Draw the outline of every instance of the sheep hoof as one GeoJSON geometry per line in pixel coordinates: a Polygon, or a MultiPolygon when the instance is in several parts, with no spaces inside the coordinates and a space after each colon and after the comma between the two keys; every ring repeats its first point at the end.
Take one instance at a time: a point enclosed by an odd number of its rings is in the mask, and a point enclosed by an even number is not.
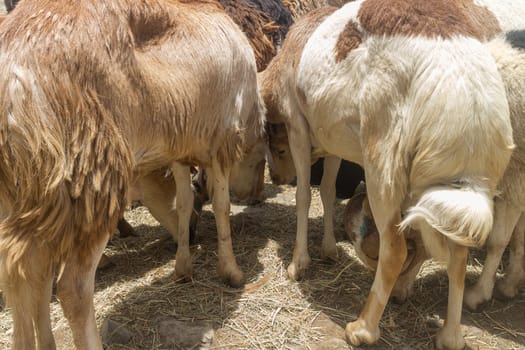
{"type": "Polygon", "coordinates": [[[485,297],[481,291],[480,288],[476,288],[476,285],[465,290],[464,297],[464,305],[469,311],[474,312],[479,312],[483,309],[486,304],[488,300],[490,300],[491,296],[485,297]]]}
{"type": "Polygon", "coordinates": [[[305,271],[304,269],[299,269],[296,265],[296,264],[292,262],[288,267],[287,269],[288,275],[291,280],[296,281],[300,280],[304,277],[305,271]]]}
{"type": "Polygon", "coordinates": [[[321,254],[321,258],[325,260],[337,261],[338,255],[338,251],[335,242],[326,243],[324,241],[321,254]]]}
{"type": "Polygon", "coordinates": [[[234,288],[239,288],[243,286],[245,282],[243,273],[236,263],[234,264],[227,264],[222,267],[219,263],[218,273],[221,277],[224,283],[234,288]]]}
{"type": "Polygon", "coordinates": [[[359,318],[359,319],[353,322],[347,324],[345,331],[346,335],[347,342],[353,346],[358,346],[362,344],[373,344],[379,339],[380,333],[379,329],[376,325],[375,329],[370,330],[363,319],[359,318]]]}
{"type": "Polygon", "coordinates": [[[294,253],[294,257],[287,269],[288,275],[290,279],[296,281],[300,280],[304,278],[305,272],[309,265],[311,260],[308,254],[304,254],[297,257],[294,253]]]}
{"type": "Polygon", "coordinates": [[[496,286],[494,293],[494,297],[497,299],[502,301],[506,301],[512,299],[516,296],[518,292],[518,288],[515,286],[511,284],[504,284],[502,280],[501,282],[497,283],[496,286]]]}
{"type": "Polygon", "coordinates": [[[464,339],[459,332],[449,332],[446,328],[442,328],[438,333],[435,340],[435,345],[438,350],[461,350],[465,348],[466,344],[464,339]]]}
{"type": "Polygon", "coordinates": [[[193,273],[191,258],[189,255],[183,254],[178,251],[176,257],[175,272],[176,280],[179,281],[186,282],[191,281],[193,273]]]}

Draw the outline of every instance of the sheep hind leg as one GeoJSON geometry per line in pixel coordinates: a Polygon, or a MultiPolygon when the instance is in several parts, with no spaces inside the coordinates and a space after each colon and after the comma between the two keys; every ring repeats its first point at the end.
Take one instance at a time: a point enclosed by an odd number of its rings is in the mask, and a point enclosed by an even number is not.
{"type": "Polygon", "coordinates": [[[34,322],[36,330],[37,346],[38,350],[54,350],[56,347],[52,332],[50,318],[50,301],[52,293],[53,276],[51,271],[42,282],[42,288],[37,301],[38,305],[38,311],[34,322]]]}
{"type": "Polygon", "coordinates": [[[525,215],[522,215],[514,230],[510,243],[509,264],[505,272],[504,278],[499,281],[496,286],[497,294],[500,297],[507,299],[513,298],[518,294],[518,289],[525,281],[525,215]]]}
{"type": "Polygon", "coordinates": [[[380,335],[379,323],[395,283],[400,273],[407,256],[407,247],[404,233],[399,231],[399,225],[401,221],[401,217],[398,205],[384,199],[379,190],[380,188],[377,182],[378,177],[370,170],[366,176],[369,202],[374,216],[380,237],[379,256],[378,264],[373,283],[363,310],[357,320],[347,324],[345,332],[347,340],[352,346],[358,346],[363,343],[371,344],[377,341],[380,335]]]}
{"type": "Polygon", "coordinates": [[[460,325],[462,309],[462,303],[464,291],[464,282],[465,280],[468,248],[449,241],[449,260],[447,266],[447,271],[449,282],[449,290],[447,312],[447,316],[443,327],[436,336],[436,349],[459,350],[465,348],[465,341],[461,333],[461,329],[460,325]]]}
{"type": "Polygon", "coordinates": [[[109,238],[109,234],[88,249],[78,247],[77,246],[65,263],[63,271],[57,283],[57,296],[61,303],[64,314],[71,328],[75,345],[77,350],[102,350],[102,343],[97,329],[93,301],[96,268],[109,238]]]}
{"type": "Polygon", "coordinates": [[[213,189],[212,205],[216,222],[218,238],[218,274],[222,277],[223,281],[233,287],[241,287],[244,283],[244,276],[236,261],[235,256],[233,252],[233,248],[231,236],[230,217],[229,176],[230,170],[222,167],[217,159],[213,159],[211,170],[208,173],[208,181],[211,181],[211,185],[213,189]]]}
{"type": "Polygon", "coordinates": [[[176,240],[178,244],[176,256],[176,261],[175,272],[177,279],[187,280],[191,280],[193,272],[192,266],[192,262],[189,245],[189,224],[192,211],[194,198],[191,186],[191,180],[190,167],[181,163],[175,162],[171,166],[177,189],[177,196],[175,200],[175,206],[178,219],[177,238],[176,240]]]}
{"type": "MultiPolygon", "coordinates": [[[[51,266],[47,264],[50,260],[46,250],[42,246],[30,251],[22,258],[23,264],[24,277],[14,273],[9,274],[10,278],[6,281],[2,281],[4,295],[8,304],[12,307],[13,321],[13,350],[32,350],[37,345],[39,350],[54,350],[56,347],[51,328],[49,305],[52,291],[53,274],[51,266]],[[37,342],[35,344],[35,334],[37,342]]],[[[8,275],[6,271],[2,271],[2,280],[8,275]]]]}
{"type": "Polygon", "coordinates": [[[501,258],[510,240],[514,228],[519,219],[521,212],[519,208],[509,205],[498,197],[495,202],[495,215],[493,228],[487,240],[487,253],[482,272],[476,283],[465,291],[464,300],[465,306],[471,310],[476,310],[484,303],[492,298],[493,289],[496,277],[496,272],[501,260],[501,258]]]}

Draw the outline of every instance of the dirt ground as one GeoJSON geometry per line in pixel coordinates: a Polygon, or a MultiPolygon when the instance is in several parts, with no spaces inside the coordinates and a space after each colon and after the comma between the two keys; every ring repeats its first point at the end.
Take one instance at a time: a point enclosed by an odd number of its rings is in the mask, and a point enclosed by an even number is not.
{"type": "MultiPolygon", "coordinates": [[[[337,202],[337,224],[339,258],[334,263],[320,260],[320,244],[322,236],[322,212],[318,189],[313,189],[309,231],[309,246],[312,262],[304,280],[294,283],[287,279],[286,268],[291,259],[295,232],[295,189],[290,186],[276,186],[266,182],[264,203],[254,207],[233,205],[231,218],[235,253],[249,283],[257,283],[252,290],[244,291],[229,288],[220,282],[216,272],[216,228],[210,205],[205,206],[198,228],[197,241],[191,248],[194,270],[194,281],[182,283],[173,280],[176,247],[168,233],[149,214],[146,208],[139,207],[126,213],[126,217],[138,233],[137,237],[120,238],[117,233],[106,250],[114,266],[97,273],[95,304],[99,326],[109,318],[130,332],[131,338],[126,344],[109,343],[108,349],[346,349],[343,330],[346,323],[355,319],[364,305],[373,277],[356,258],[352,246],[346,239],[342,225],[342,214],[346,201],[337,202]],[[198,341],[182,340],[190,334],[198,341]]],[[[415,295],[403,305],[389,303],[381,322],[381,340],[366,349],[433,349],[433,339],[445,315],[448,283],[445,271],[438,264],[427,262],[418,278],[415,295]]],[[[525,349],[525,291],[523,287],[518,297],[511,301],[492,300],[479,314],[463,310],[462,330],[471,349],[525,349]]],[[[52,300],[53,326],[59,349],[72,349],[71,336],[57,301],[52,300]]],[[[10,349],[11,316],[9,309],[0,312],[0,349],[10,349]]],[[[484,252],[474,252],[469,260],[468,285],[477,277],[484,252]]]]}

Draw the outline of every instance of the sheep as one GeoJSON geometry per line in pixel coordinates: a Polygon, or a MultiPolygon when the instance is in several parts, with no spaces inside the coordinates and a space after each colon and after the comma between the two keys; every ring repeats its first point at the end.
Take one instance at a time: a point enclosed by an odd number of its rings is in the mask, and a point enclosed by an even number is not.
{"type": "MultiPolygon", "coordinates": [[[[476,310],[481,305],[491,299],[493,291],[496,271],[505,248],[510,244],[511,257],[504,277],[497,285],[499,295],[506,298],[513,298],[517,293],[519,286],[525,282],[523,249],[525,217],[523,211],[525,204],[525,198],[523,194],[522,184],[525,180],[522,174],[525,170],[521,158],[525,148],[523,142],[525,131],[523,110],[525,110],[525,72],[522,68],[525,64],[525,35],[523,30],[511,30],[490,41],[487,45],[495,59],[504,82],[507,94],[516,147],[503,177],[499,185],[501,193],[495,200],[495,223],[487,242],[488,253],[481,276],[476,283],[465,291],[464,302],[469,309],[476,310]]],[[[355,243],[358,251],[362,252],[363,243],[368,247],[368,254],[361,253],[360,258],[370,269],[375,270],[373,259],[379,248],[376,242],[377,232],[371,231],[364,237],[360,238],[355,234],[363,220],[373,220],[370,215],[358,205],[349,203],[345,217],[345,229],[355,243]]],[[[423,260],[430,257],[422,251],[418,251],[419,261],[404,273],[397,282],[394,288],[393,294],[397,300],[403,301],[412,294],[413,284],[423,260]]],[[[363,199],[358,196],[353,200],[361,203],[363,199]]],[[[417,238],[418,233],[409,233],[416,236],[416,242],[421,242],[417,238]]],[[[422,249],[421,245],[417,246],[422,249]]]]}
{"type": "Polygon", "coordinates": [[[8,12],[12,11],[18,2],[18,0],[4,0],[4,4],[7,12],[8,12]]]}
{"type": "MultiPolygon", "coordinates": [[[[288,181],[288,179],[295,175],[295,171],[289,149],[286,131],[284,126],[267,128],[271,142],[270,148],[272,156],[269,161],[270,167],[270,173],[274,181],[288,181]]],[[[514,30],[525,26],[525,6],[521,3],[517,3],[509,1],[498,1],[484,0],[477,3],[486,7],[496,19],[501,30],[511,33],[514,38],[515,45],[522,40],[519,36],[520,30],[514,30]]],[[[492,289],[491,284],[487,282],[491,273],[483,274],[480,282],[476,284],[475,291],[467,289],[465,298],[467,307],[471,309],[477,308],[481,303],[489,299],[491,294],[492,289]],[[476,298],[480,300],[475,301],[476,298]]],[[[401,279],[394,288],[393,293],[396,299],[402,301],[411,293],[410,282],[417,275],[417,270],[411,272],[412,278],[407,278],[408,274],[402,274],[401,279]]],[[[500,293],[509,296],[517,292],[510,292],[516,288],[508,288],[508,292],[500,293]]],[[[325,207],[325,222],[333,220],[327,214],[327,211],[325,207]]],[[[330,189],[333,185],[327,184],[324,188],[330,189]]],[[[327,232],[325,226],[325,235],[333,235],[333,233],[327,232]]],[[[426,255],[418,253],[422,259],[426,255]]],[[[333,202],[329,200],[328,205],[333,205],[333,202]]],[[[328,171],[332,173],[337,170],[332,169],[328,171]]],[[[323,187],[321,187],[321,194],[323,197],[323,187]]],[[[484,26],[485,22],[478,25],[484,26]]],[[[330,209],[329,214],[334,210],[330,209]]],[[[373,242],[376,238],[371,238],[373,242]]],[[[355,243],[360,244],[360,240],[355,243]]],[[[518,220],[515,217],[513,221],[518,220]]],[[[507,241],[511,238],[508,236],[507,241]]],[[[493,267],[494,272],[496,267],[493,267]]]]}
{"type": "Polygon", "coordinates": [[[219,5],[213,2],[158,0],[146,1],[114,0],[97,3],[80,1],[23,0],[0,26],[0,243],[0,286],[12,310],[14,323],[13,349],[51,349],[55,347],[49,316],[49,302],[54,272],[58,272],[57,295],[71,327],[77,349],[102,349],[95,322],[93,299],[95,268],[108,239],[127,204],[131,184],[158,169],[169,166],[177,183],[178,245],[175,270],[176,277],[191,278],[192,270],[188,239],[188,225],[193,203],[190,179],[190,164],[208,167],[218,234],[219,275],[231,286],[243,284],[243,275],[235,259],[230,236],[228,178],[230,170],[243,154],[264,143],[264,106],[257,87],[255,58],[247,39],[219,5]]]}
{"type": "Polygon", "coordinates": [[[346,3],[353,0],[283,0],[284,4],[290,11],[294,20],[296,20],[313,10],[325,7],[340,7],[346,3]]]}
{"type": "Polygon", "coordinates": [[[280,0],[245,0],[241,1],[227,0],[220,0],[226,11],[239,26],[248,38],[254,51],[257,62],[258,71],[264,70],[268,64],[270,60],[274,57],[292,22],[292,18],[290,13],[280,0]]]}
{"type": "Polygon", "coordinates": [[[511,257],[505,278],[498,283],[499,294],[510,298],[516,296],[519,285],[525,282],[523,251],[524,234],[523,223],[519,224],[519,220],[525,210],[525,48],[524,44],[525,36],[525,30],[518,31],[510,31],[488,43],[489,48],[496,61],[504,82],[507,94],[516,148],[513,153],[510,162],[498,187],[501,193],[495,200],[495,219],[493,231],[490,235],[487,242],[487,256],[482,273],[477,283],[466,291],[464,300],[467,307],[474,309],[491,298],[495,280],[495,274],[503,253],[514,232],[511,248],[511,257]]]}
{"type": "Polygon", "coordinates": [[[407,256],[406,241],[398,229],[412,227],[421,231],[425,247],[433,248],[431,253],[447,260],[450,285],[447,319],[436,338],[437,348],[458,349],[465,345],[460,329],[461,305],[468,247],[483,245],[492,226],[493,195],[510,157],[513,143],[508,107],[503,84],[492,56],[479,40],[488,40],[502,30],[497,18],[485,7],[471,1],[444,1],[439,3],[416,0],[367,0],[349,3],[323,20],[297,23],[290,30],[281,50],[262,75],[261,88],[268,112],[268,121],[285,123],[297,176],[297,238],[292,261],[287,270],[291,279],[301,278],[310,260],[306,246],[307,216],[309,201],[309,164],[312,157],[328,155],[353,161],[364,166],[371,210],[375,215],[380,236],[378,267],[368,300],[358,320],[347,325],[346,336],[351,345],[375,342],[379,337],[378,323],[397,277],[407,256]],[[452,132],[444,126],[456,124],[452,132]]]}
{"type": "MultiPolygon", "coordinates": [[[[495,199],[494,225],[487,241],[487,255],[482,272],[476,284],[465,290],[464,303],[470,310],[476,310],[482,304],[491,299],[496,278],[496,271],[500,263],[503,252],[510,242],[510,259],[503,279],[498,282],[497,287],[500,297],[511,298],[516,296],[519,286],[525,283],[525,260],[524,255],[525,217],[524,213],[525,205],[525,160],[523,159],[525,150],[525,30],[505,32],[486,44],[495,59],[504,83],[508,100],[511,120],[516,147],[498,187],[500,193],[495,199]]],[[[360,228],[363,221],[374,222],[371,214],[365,210],[367,201],[356,196],[349,202],[345,216],[345,229],[354,243],[361,259],[369,269],[375,270],[373,258],[379,249],[376,240],[377,232],[373,228],[362,237],[355,234],[360,228]],[[362,246],[367,246],[367,253],[363,252],[362,246]],[[365,204],[360,207],[360,202],[365,204]]],[[[429,257],[424,251],[418,232],[410,232],[417,247],[414,254],[418,256],[414,264],[405,270],[396,283],[393,293],[397,300],[403,301],[412,294],[414,282],[422,262],[429,257]]]]}

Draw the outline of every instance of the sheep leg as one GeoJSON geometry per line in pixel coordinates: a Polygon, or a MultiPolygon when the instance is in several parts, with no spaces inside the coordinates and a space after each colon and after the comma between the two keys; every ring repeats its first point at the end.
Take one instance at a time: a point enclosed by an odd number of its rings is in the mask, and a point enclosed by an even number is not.
{"type": "Polygon", "coordinates": [[[488,238],[487,243],[487,254],[484,266],[481,274],[476,284],[469,288],[465,291],[464,302],[466,307],[471,310],[475,310],[483,303],[491,299],[496,277],[496,272],[501,260],[502,255],[510,240],[514,228],[519,219],[521,212],[518,208],[509,205],[500,198],[496,198],[495,203],[495,219],[493,229],[488,238]]]}
{"type": "Polygon", "coordinates": [[[287,269],[288,275],[292,280],[297,280],[303,277],[304,273],[311,261],[308,251],[308,216],[311,200],[310,185],[311,145],[308,132],[308,127],[305,120],[299,117],[294,120],[295,124],[291,126],[287,125],[291,153],[297,176],[296,199],[297,230],[296,234],[296,238],[292,261],[287,269]]]}
{"type": "Polygon", "coordinates": [[[176,192],[176,184],[175,179],[171,176],[167,178],[157,170],[139,179],[139,185],[142,193],[141,200],[143,204],[147,207],[153,217],[158,220],[160,224],[170,232],[175,242],[178,242],[178,215],[174,207],[176,192]]]}
{"type": "Polygon", "coordinates": [[[28,251],[21,259],[20,264],[25,276],[21,276],[14,269],[8,274],[6,270],[1,272],[3,290],[7,303],[12,307],[13,321],[13,339],[12,350],[18,350],[34,349],[37,345],[39,350],[52,350],[56,348],[51,328],[49,304],[52,290],[53,274],[51,266],[45,264],[50,260],[46,248],[39,246],[28,251]],[[35,334],[37,341],[35,345],[35,334]]]}
{"type": "Polygon", "coordinates": [[[367,173],[367,185],[369,201],[380,237],[378,265],[373,283],[365,305],[359,317],[356,321],[346,324],[346,337],[348,342],[355,346],[365,343],[370,344],[378,340],[380,335],[379,322],[383,313],[393,287],[400,273],[407,256],[407,248],[404,234],[398,230],[401,219],[399,208],[385,200],[376,189],[380,188],[375,180],[374,174],[367,173]]]}
{"type": "Polygon", "coordinates": [[[42,283],[40,292],[35,300],[38,309],[36,317],[34,321],[37,341],[37,348],[40,350],[54,350],[56,347],[52,331],[50,317],[50,303],[52,292],[53,276],[50,270],[49,273],[46,277],[42,279],[42,283]]]}
{"type": "Polygon", "coordinates": [[[448,299],[447,316],[443,327],[436,336],[436,349],[459,350],[465,348],[465,341],[461,333],[460,320],[461,322],[462,305],[468,250],[468,248],[457,244],[449,240],[449,257],[447,271],[449,282],[449,292],[448,299]]]}
{"type": "Polygon", "coordinates": [[[514,230],[510,243],[509,264],[505,272],[504,278],[497,283],[497,290],[500,295],[505,298],[511,298],[515,297],[521,284],[525,283],[525,261],[524,257],[525,243],[525,215],[522,214],[514,230]]]}
{"type": "Polygon", "coordinates": [[[172,169],[177,187],[177,196],[175,206],[178,219],[178,226],[177,230],[178,234],[177,241],[178,245],[177,249],[176,258],[175,274],[177,279],[191,280],[193,271],[189,244],[189,224],[192,211],[194,198],[191,186],[191,180],[190,167],[177,162],[172,163],[172,169]]]}
{"type": "Polygon", "coordinates": [[[426,259],[426,252],[423,246],[417,248],[416,255],[411,265],[404,273],[399,276],[396,282],[392,291],[391,296],[394,302],[398,303],[402,303],[406,301],[413,293],[413,288],[417,275],[420,270],[422,265],[426,259]]]}
{"type": "Polygon", "coordinates": [[[121,218],[118,223],[117,226],[121,238],[133,236],[137,236],[137,234],[134,230],[132,226],[123,218],[121,218]]]}
{"type": "Polygon", "coordinates": [[[328,258],[333,259],[337,257],[336,241],[334,231],[334,209],[336,193],[336,184],[337,174],[341,163],[341,159],[336,157],[331,156],[325,158],[324,161],[323,176],[321,182],[320,191],[323,207],[324,214],[323,216],[324,232],[322,244],[322,254],[323,258],[328,258]]]}
{"type": "Polygon", "coordinates": [[[8,305],[12,305],[13,325],[13,339],[12,350],[32,350],[36,349],[34,334],[31,305],[33,301],[34,294],[32,291],[33,288],[28,281],[24,281],[16,282],[10,281],[13,285],[4,287],[4,292],[8,305]]]}
{"type": "Polygon", "coordinates": [[[100,241],[86,249],[86,247],[77,247],[71,254],[70,258],[66,262],[63,271],[58,281],[57,288],[57,296],[61,303],[64,314],[69,323],[72,332],[75,345],[77,350],[102,350],[102,343],[97,329],[94,308],[93,299],[96,268],[109,238],[109,234],[100,241]]]}
{"type": "Polygon", "coordinates": [[[218,273],[225,282],[234,287],[240,287],[244,282],[244,276],[236,261],[233,251],[231,235],[230,218],[229,175],[231,169],[224,169],[217,159],[213,159],[211,170],[208,174],[208,181],[211,181],[211,185],[213,189],[212,205],[216,221],[218,238],[218,273]]]}

